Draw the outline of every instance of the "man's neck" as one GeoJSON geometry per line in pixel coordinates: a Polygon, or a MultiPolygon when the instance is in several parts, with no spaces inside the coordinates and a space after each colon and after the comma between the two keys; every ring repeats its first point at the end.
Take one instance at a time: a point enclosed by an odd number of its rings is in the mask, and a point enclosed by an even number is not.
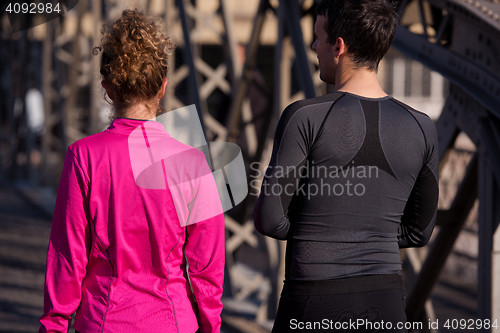
{"type": "Polygon", "coordinates": [[[339,91],[348,92],[357,95],[370,98],[379,98],[387,96],[387,95],[380,86],[376,72],[363,68],[353,70],[351,66],[348,70],[341,70],[337,72],[338,74],[335,81],[335,90],[339,91]]]}

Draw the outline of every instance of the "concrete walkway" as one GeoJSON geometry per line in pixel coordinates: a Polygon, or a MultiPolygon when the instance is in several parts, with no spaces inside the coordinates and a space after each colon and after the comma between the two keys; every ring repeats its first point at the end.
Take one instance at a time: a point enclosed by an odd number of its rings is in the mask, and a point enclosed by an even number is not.
{"type": "Polygon", "coordinates": [[[45,268],[45,260],[50,233],[51,221],[49,217],[36,207],[30,205],[20,196],[14,190],[0,189],[0,315],[0,332],[37,332],[39,327],[39,318],[43,311],[43,291],[45,268]]]}

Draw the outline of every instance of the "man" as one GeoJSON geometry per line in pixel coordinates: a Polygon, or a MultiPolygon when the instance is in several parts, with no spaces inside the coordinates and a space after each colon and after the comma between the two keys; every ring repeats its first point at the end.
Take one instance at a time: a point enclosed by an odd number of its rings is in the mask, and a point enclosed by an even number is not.
{"type": "Polygon", "coordinates": [[[405,331],[405,296],[399,248],[422,246],[428,242],[435,223],[438,195],[438,158],[436,129],[430,118],[387,95],[379,85],[376,75],[378,63],[390,47],[398,21],[394,9],[384,0],[322,0],[317,9],[317,18],[314,29],[317,37],[312,47],[317,52],[321,79],[335,86],[335,91],[326,95],[293,103],[284,110],[276,130],[273,153],[255,209],[255,225],[258,231],[273,238],[287,240],[285,283],[273,332],[294,332],[306,329],[322,331],[405,331]]]}

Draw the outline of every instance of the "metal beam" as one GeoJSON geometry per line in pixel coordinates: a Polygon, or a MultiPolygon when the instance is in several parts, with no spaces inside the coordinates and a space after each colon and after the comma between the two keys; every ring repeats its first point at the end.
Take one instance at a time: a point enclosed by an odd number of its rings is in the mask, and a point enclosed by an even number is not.
{"type": "Polygon", "coordinates": [[[252,80],[252,72],[256,66],[256,55],[258,50],[260,37],[265,18],[265,13],[270,6],[268,0],[260,0],[258,9],[254,19],[253,27],[250,39],[246,47],[246,52],[245,61],[242,72],[241,77],[237,82],[230,108],[230,119],[228,125],[228,142],[236,142],[240,132],[241,114],[243,102],[247,95],[250,84],[252,80]]]}
{"type": "Polygon", "coordinates": [[[477,182],[478,172],[477,153],[470,162],[462,183],[452,204],[450,210],[457,218],[453,223],[448,223],[441,228],[432,248],[429,252],[424,263],[414,287],[408,299],[406,311],[409,322],[419,321],[423,313],[426,300],[430,297],[433,288],[447,259],[460,232],[477,197],[477,182]]]}
{"type": "Polygon", "coordinates": [[[396,33],[392,45],[406,56],[415,59],[431,69],[439,73],[464,90],[477,101],[500,118],[500,95],[496,94],[497,89],[500,89],[500,81],[494,74],[471,62],[466,58],[435,43],[431,43],[422,36],[413,34],[403,27],[397,26],[396,33]],[[493,87],[491,90],[490,85],[493,87]]]}
{"type": "Polygon", "coordinates": [[[283,6],[287,16],[284,18],[286,22],[289,34],[291,35],[296,57],[297,64],[296,68],[301,89],[303,90],[306,98],[312,98],[316,96],[314,85],[311,74],[307,57],[305,50],[304,41],[300,24],[299,6],[297,1],[281,1],[279,6],[283,6]]]}
{"type": "Polygon", "coordinates": [[[498,119],[492,116],[485,117],[480,120],[482,130],[480,134],[484,152],[485,157],[490,165],[492,171],[492,175],[495,179],[499,188],[500,188],[500,122],[498,119]]]}
{"type": "MultiPolygon", "coordinates": [[[[479,228],[478,235],[479,239],[478,268],[478,319],[492,319],[491,315],[492,311],[491,305],[492,281],[492,264],[493,236],[496,226],[495,205],[498,205],[498,195],[499,191],[496,185],[492,180],[494,176],[486,157],[482,155],[479,160],[479,198],[480,202],[479,209],[479,228]]],[[[483,328],[478,331],[485,332],[491,331],[483,328]]]]}
{"type": "Polygon", "coordinates": [[[189,70],[188,83],[190,98],[194,105],[195,104],[204,134],[206,135],[204,123],[203,118],[203,110],[201,109],[201,105],[198,87],[200,86],[200,82],[197,82],[196,72],[194,62],[194,58],[190,36],[190,30],[188,24],[186,12],[184,4],[184,0],[176,0],[176,4],[178,8],[181,21],[182,29],[184,37],[184,50],[183,48],[184,61],[188,64],[189,70]]]}
{"type": "Polygon", "coordinates": [[[436,123],[436,127],[438,135],[440,170],[444,166],[444,162],[447,161],[445,157],[449,151],[450,148],[452,148],[460,132],[460,128],[456,124],[455,117],[452,112],[450,104],[452,103],[451,97],[448,97],[444,107],[436,123]]]}

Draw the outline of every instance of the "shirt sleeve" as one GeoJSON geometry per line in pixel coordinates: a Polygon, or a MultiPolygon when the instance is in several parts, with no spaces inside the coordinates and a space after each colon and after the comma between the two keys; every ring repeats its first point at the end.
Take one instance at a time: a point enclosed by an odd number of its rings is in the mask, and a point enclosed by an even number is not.
{"type": "Polygon", "coordinates": [[[67,332],[71,321],[71,316],[77,309],[81,300],[81,287],[82,281],[85,276],[91,239],[88,221],[88,180],[72,150],[68,149],[65,160],[58,191],[52,226],[48,250],[46,266],[46,275],[44,289],[44,313],[40,319],[41,325],[39,332],[67,332]]]}
{"type": "Polygon", "coordinates": [[[426,142],[425,162],[419,173],[411,193],[405,207],[401,221],[398,243],[400,248],[419,247],[426,245],[430,238],[436,222],[439,191],[438,179],[439,169],[438,141],[436,129],[434,124],[430,118],[426,117],[421,123],[421,127],[423,131],[426,142]]]}
{"type": "MultiPolygon", "coordinates": [[[[188,272],[197,306],[198,323],[200,328],[198,332],[207,333],[219,333],[221,326],[221,313],[223,305],[221,299],[223,291],[225,256],[225,221],[215,181],[211,172],[202,172],[203,176],[194,181],[194,196],[189,205],[189,218],[186,230],[186,243],[184,252],[189,266],[188,272]]],[[[201,166],[208,168],[208,164],[204,161],[201,166]]]]}
{"type": "Polygon", "coordinates": [[[290,221],[288,215],[288,208],[299,186],[301,175],[301,169],[305,167],[307,157],[313,138],[310,129],[310,125],[295,104],[291,104],[283,112],[276,129],[272,155],[262,183],[260,194],[254,210],[254,221],[256,229],[262,234],[274,238],[283,240],[288,238],[290,229],[290,221]]]}

